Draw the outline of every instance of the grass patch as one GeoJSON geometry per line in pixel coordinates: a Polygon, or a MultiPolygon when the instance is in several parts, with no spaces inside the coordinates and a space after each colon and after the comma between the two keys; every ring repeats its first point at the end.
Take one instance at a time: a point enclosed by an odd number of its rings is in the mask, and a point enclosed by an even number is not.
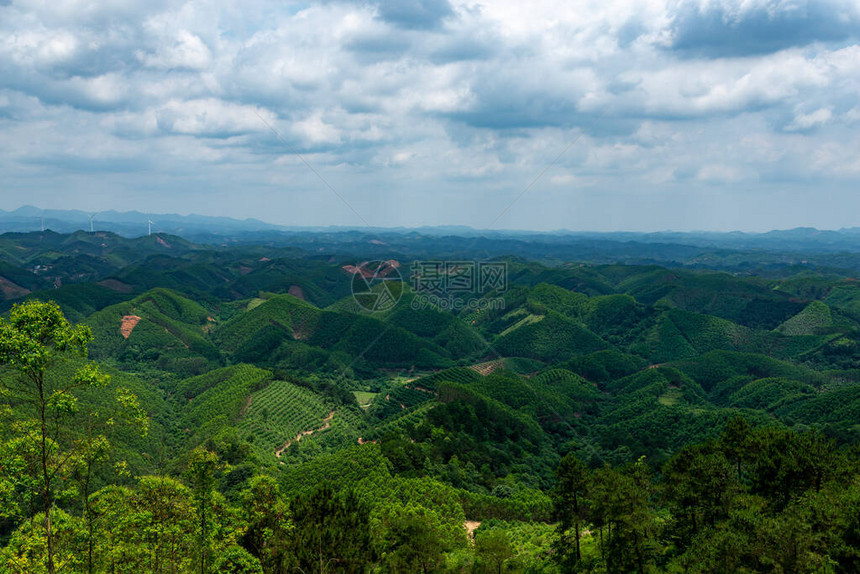
{"type": "Polygon", "coordinates": [[[504,330],[499,336],[503,336],[521,327],[531,324],[536,323],[544,319],[545,315],[538,315],[530,314],[524,318],[513,325],[504,330]]]}
{"type": "Polygon", "coordinates": [[[266,301],[267,300],[257,297],[250,300],[246,307],[246,311],[250,311],[257,307],[266,301]]]}
{"type": "Polygon", "coordinates": [[[682,392],[680,388],[673,388],[668,389],[664,394],[659,397],[659,403],[665,406],[672,406],[676,405],[681,401],[682,397],[682,392]]]}
{"type": "Polygon", "coordinates": [[[359,406],[363,409],[369,408],[375,398],[379,393],[370,392],[362,391],[353,391],[359,406]]]}

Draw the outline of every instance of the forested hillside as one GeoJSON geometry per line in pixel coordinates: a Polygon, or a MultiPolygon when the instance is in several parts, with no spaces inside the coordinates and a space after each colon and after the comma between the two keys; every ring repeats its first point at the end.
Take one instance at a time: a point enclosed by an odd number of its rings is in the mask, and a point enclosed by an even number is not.
{"type": "MultiPolygon", "coordinates": [[[[312,252],[270,245],[204,246],[161,234],[132,240],[101,233],[0,235],[0,378],[0,572],[731,572],[857,572],[860,566],[860,292],[852,271],[788,265],[762,272],[755,252],[725,270],[581,261],[543,263],[515,257],[490,258],[505,271],[506,282],[480,294],[485,305],[453,305],[466,295],[429,300],[410,274],[411,252],[395,246],[383,258],[400,273],[394,306],[369,310],[351,295],[356,274],[382,247],[373,243],[362,260],[334,249],[312,252]]],[[[436,259],[451,255],[445,238],[436,259]]]]}

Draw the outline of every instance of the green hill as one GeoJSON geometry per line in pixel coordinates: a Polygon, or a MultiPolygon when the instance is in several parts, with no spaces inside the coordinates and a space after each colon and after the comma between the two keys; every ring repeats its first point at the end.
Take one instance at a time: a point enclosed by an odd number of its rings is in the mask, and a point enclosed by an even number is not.
{"type": "Polygon", "coordinates": [[[247,365],[237,365],[211,371],[203,375],[181,381],[176,388],[188,399],[181,407],[180,426],[188,438],[190,444],[195,445],[215,436],[223,429],[237,424],[250,395],[268,385],[272,378],[272,372],[247,365]]]}
{"type": "Polygon", "coordinates": [[[226,323],[217,330],[214,337],[221,347],[231,353],[238,360],[259,360],[267,356],[277,357],[281,346],[297,341],[310,347],[318,347],[330,353],[343,353],[347,356],[369,362],[426,367],[446,366],[449,353],[440,346],[400,328],[371,317],[339,312],[323,311],[291,295],[279,295],[264,302],[226,323]]]}
{"type": "Polygon", "coordinates": [[[128,301],[107,307],[89,316],[85,321],[93,330],[94,340],[90,348],[91,356],[98,359],[112,357],[123,363],[132,364],[139,362],[148,363],[164,370],[184,374],[192,374],[205,371],[220,363],[220,351],[207,337],[207,332],[214,320],[203,306],[170,290],[159,288],[142,294],[128,301]]]}
{"type": "Polygon", "coordinates": [[[555,312],[549,312],[542,320],[527,323],[501,335],[493,342],[494,348],[503,355],[531,358],[547,362],[559,360],[565,360],[577,355],[583,355],[609,348],[609,344],[580,324],[555,312]]]}
{"type": "Polygon", "coordinates": [[[811,335],[819,334],[824,331],[833,326],[833,321],[830,309],[826,304],[819,301],[813,301],[803,310],[778,326],[775,331],[782,334],[790,336],[811,335]]]}

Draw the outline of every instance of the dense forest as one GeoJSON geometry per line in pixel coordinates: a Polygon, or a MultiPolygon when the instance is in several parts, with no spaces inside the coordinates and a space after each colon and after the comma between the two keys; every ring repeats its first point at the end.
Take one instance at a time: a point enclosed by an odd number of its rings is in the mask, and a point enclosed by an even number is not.
{"type": "MultiPolygon", "coordinates": [[[[488,254],[484,244],[426,239],[413,249],[407,235],[398,245],[369,244],[364,259],[322,236],[319,250],[254,242],[207,246],[162,233],[130,240],[107,232],[61,234],[45,232],[0,235],[0,572],[305,572],[860,572],[860,289],[853,271],[748,252],[698,265],[606,262],[606,256],[552,262],[488,254]],[[488,261],[505,269],[505,281],[474,295],[487,305],[435,305],[410,274],[411,263],[429,253],[437,260],[488,261]],[[395,304],[369,310],[351,293],[369,258],[400,271],[395,304]]],[[[464,303],[471,295],[460,290],[453,298],[464,303]]]]}

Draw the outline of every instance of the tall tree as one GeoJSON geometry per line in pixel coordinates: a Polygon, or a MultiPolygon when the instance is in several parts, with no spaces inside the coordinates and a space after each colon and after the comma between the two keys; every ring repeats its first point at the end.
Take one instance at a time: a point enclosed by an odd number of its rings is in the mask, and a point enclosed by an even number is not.
{"type": "Polygon", "coordinates": [[[747,420],[739,416],[737,416],[729,420],[720,438],[720,445],[727,458],[735,465],[738,480],[741,480],[742,466],[743,459],[750,456],[750,445],[749,445],[751,430],[751,426],[747,420]]]}
{"type": "Polygon", "coordinates": [[[582,524],[585,519],[587,510],[587,497],[590,474],[586,465],[571,453],[565,456],[561,461],[556,473],[556,485],[553,491],[553,497],[555,517],[558,522],[559,544],[559,555],[566,558],[569,554],[568,548],[571,542],[570,530],[573,529],[573,543],[575,551],[575,563],[582,561],[580,540],[582,524]]]}
{"type": "Polygon", "coordinates": [[[495,574],[502,574],[506,561],[514,556],[514,552],[513,547],[507,532],[501,529],[491,529],[484,531],[479,530],[476,534],[475,542],[476,552],[479,563],[485,567],[485,571],[493,572],[495,574]]]}
{"type": "Polygon", "coordinates": [[[650,505],[651,487],[647,466],[641,460],[620,470],[606,467],[595,472],[591,490],[592,504],[592,523],[600,529],[601,550],[607,572],[643,572],[650,566],[657,551],[657,524],[656,515],[650,505]],[[605,540],[603,534],[604,526],[606,530],[605,540]]]}
{"type": "Polygon", "coordinates": [[[673,533],[680,546],[685,547],[702,529],[713,527],[717,521],[724,520],[728,515],[732,499],[740,492],[740,485],[736,477],[735,469],[713,443],[685,447],[670,459],[663,469],[664,485],[664,494],[669,507],[673,511],[674,525],[673,533]]]}
{"type": "MultiPolygon", "coordinates": [[[[95,522],[98,518],[92,507],[90,498],[97,472],[111,460],[112,446],[109,436],[114,429],[120,425],[125,428],[132,428],[145,437],[148,431],[149,420],[136,395],[126,388],[116,388],[116,403],[87,413],[78,425],[80,435],[74,440],[75,451],[69,462],[69,475],[76,485],[82,504],[84,519],[87,529],[87,572],[92,573],[94,569],[93,553],[95,544],[94,535],[95,522]]],[[[113,468],[118,476],[125,477],[129,475],[125,461],[117,461],[113,468]]]]}
{"type": "Polygon", "coordinates": [[[215,476],[220,466],[217,454],[199,447],[191,452],[186,475],[192,489],[194,505],[198,520],[197,527],[198,569],[201,574],[208,572],[212,561],[212,513],[215,476]]]}
{"type": "Polygon", "coordinates": [[[453,548],[455,542],[445,529],[439,516],[435,511],[418,505],[402,505],[396,504],[384,509],[382,519],[386,530],[381,537],[384,547],[384,564],[387,570],[397,573],[416,572],[428,573],[437,571],[444,562],[444,554],[453,548]]]}
{"type": "Polygon", "coordinates": [[[288,552],[292,526],[288,507],[281,497],[279,488],[275,479],[265,474],[251,478],[247,489],[243,491],[240,498],[247,527],[242,542],[259,560],[265,571],[274,574],[284,574],[288,568],[288,552]]]}
{"type": "Polygon", "coordinates": [[[34,459],[27,467],[34,475],[34,484],[41,503],[46,541],[45,566],[49,574],[55,571],[55,538],[52,526],[52,516],[55,505],[55,488],[68,464],[80,446],[75,443],[65,422],[77,411],[77,399],[74,390],[86,386],[104,386],[109,378],[90,362],[79,368],[69,377],[58,376],[53,370],[60,362],[76,357],[86,357],[88,344],[93,339],[89,328],[82,325],[71,326],[56,303],[32,301],[13,306],[8,322],[0,319],[0,365],[8,367],[15,374],[1,378],[5,399],[16,408],[13,429],[22,437],[34,459]]]}
{"type": "Polygon", "coordinates": [[[337,571],[349,573],[360,572],[373,560],[368,510],[353,493],[337,494],[328,484],[324,484],[315,491],[292,500],[290,508],[294,523],[293,538],[293,552],[301,572],[320,574],[337,571]]]}

